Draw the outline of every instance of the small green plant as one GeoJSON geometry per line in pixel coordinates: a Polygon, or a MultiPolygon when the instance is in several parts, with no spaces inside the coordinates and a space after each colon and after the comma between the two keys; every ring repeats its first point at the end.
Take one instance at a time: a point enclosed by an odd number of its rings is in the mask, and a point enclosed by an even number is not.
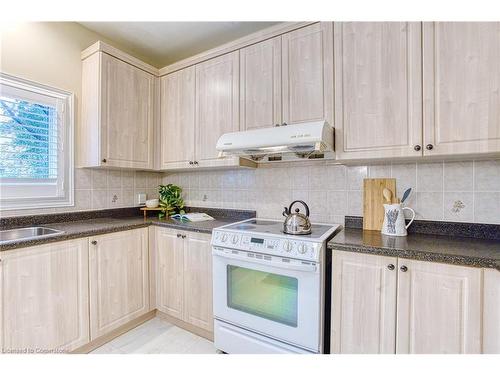
{"type": "Polygon", "coordinates": [[[162,210],[159,215],[159,218],[167,217],[174,214],[184,214],[184,201],[182,197],[182,188],[178,186],[171,184],[165,185],[159,185],[159,203],[162,210]]]}

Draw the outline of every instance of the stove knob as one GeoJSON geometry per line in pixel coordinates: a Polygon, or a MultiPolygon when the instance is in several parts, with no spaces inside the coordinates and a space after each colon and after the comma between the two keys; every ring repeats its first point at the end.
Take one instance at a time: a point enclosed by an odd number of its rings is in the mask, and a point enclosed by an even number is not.
{"type": "Polygon", "coordinates": [[[238,236],[236,235],[235,234],[232,238],[232,242],[233,244],[237,244],[238,242],[238,236]]]}
{"type": "Polygon", "coordinates": [[[284,242],[284,243],[283,247],[286,252],[290,252],[292,249],[292,244],[288,241],[284,242]]]}
{"type": "Polygon", "coordinates": [[[226,242],[227,240],[227,236],[228,238],[227,234],[223,233],[225,234],[222,234],[221,239],[222,242],[226,242]]]}
{"type": "Polygon", "coordinates": [[[306,248],[305,244],[300,244],[298,247],[298,252],[301,254],[305,254],[307,251],[307,246],[306,248]]]}

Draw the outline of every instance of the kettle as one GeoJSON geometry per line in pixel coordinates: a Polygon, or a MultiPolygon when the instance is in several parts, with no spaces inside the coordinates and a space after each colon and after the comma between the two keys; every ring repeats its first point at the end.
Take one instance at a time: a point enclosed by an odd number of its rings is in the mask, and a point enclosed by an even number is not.
{"type": "Polygon", "coordinates": [[[292,202],[288,208],[285,207],[283,213],[282,213],[286,218],[283,225],[283,232],[287,234],[298,235],[306,235],[311,233],[311,223],[309,217],[309,208],[305,202],[300,200],[297,200],[292,202]],[[302,214],[298,208],[295,209],[295,213],[292,213],[292,206],[296,203],[301,203],[304,207],[306,211],[306,215],[302,214]]]}

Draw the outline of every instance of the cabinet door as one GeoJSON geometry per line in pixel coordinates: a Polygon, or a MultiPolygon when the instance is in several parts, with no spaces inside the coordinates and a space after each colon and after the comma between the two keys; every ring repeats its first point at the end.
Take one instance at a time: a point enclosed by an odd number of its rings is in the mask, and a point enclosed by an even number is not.
{"type": "Polygon", "coordinates": [[[153,168],[153,144],[155,89],[156,77],[142,70],[113,57],[103,53],[101,65],[101,146],[101,154],[104,166],[136,168],[153,168]]]}
{"type": "Polygon", "coordinates": [[[184,316],[184,271],[183,267],[184,257],[184,240],[177,236],[180,232],[157,227],[156,240],[156,258],[157,268],[156,299],[157,309],[174,317],[182,320],[184,316]]]}
{"type": "Polygon", "coordinates": [[[333,35],[331,22],[321,22],[282,35],[283,114],[283,121],[289,124],[319,120],[327,120],[333,127],[333,35]]]}
{"type": "Polygon", "coordinates": [[[240,124],[242,130],[248,130],[266,127],[271,127],[281,123],[281,37],[276,37],[250,46],[240,50],[240,124]]]}
{"type": "Polygon", "coordinates": [[[365,354],[382,353],[389,354],[395,352],[396,306],[397,258],[379,256],[339,251],[333,251],[332,269],[332,325],[331,340],[333,353],[348,353],[365,354]]]}
{"type": "Polygon", "coordinates": [[[483,353],[488,354],[500,354],[500,275],[500,271],[496,269],[484,269],[484,290],[483,327],[483,353]]]}
{"type": "Polygon", "coordinates": [[[424,146],[433,145],[431,150],[424,149],[424,155],[491,153],[500,151],[500,22],[440,22],[436,23],[424,23],[423,30],[424,78],[424,146]]]}
{"type": "Polygon", "coordinates": [[[189,161],[195,161],[194,149],[195,135],[194,136],[195,122],[195,67],[193,66],[167,75],[161,78],[161,168],[164,169],[189,166],[189,161]]]}
{"type": "Polygon", "coordinates": [[[88,289],[88,248],[86,239],[56,243],[0,253],[0,350],[25,353],[45,351],[71,351],[89,342],[88,289]]]}
{"type": "Polygon", "coordinates": [[[89,238],[90,268],[90,310],[91,336],[92,340],[148,312],[149,308],[149,288],[147,228],[113,233],[89,238]]]}
{"type": "Polygon", "coordinates": [[[205,234],[189,233],[185,241],[184,264],[184,303],[185,309],[184,320],[194,325],[211,332],[213,331],[212,283],[212,256],[210,242],[210,236],[205,234]]]}
{"type": "Polygon", "coordinates": [[[478,268],[466,267],[403,259],[399,259],[398,284],[397,353],[434,354],[472,354],[481,352],[481,286],[482,270],[478,268]],[[407,268],[406,273],[401,270],[402,266],[407,268]]]}
{"type": "Polygon", "coordinates": [[[421,23],[393,22],[344,22],[335,24],[334,32],[335,44],[335,111],[336,153],[337,158],[344,159],[421,156],[422,134],[421,31],[421,23]],[[418,152],[414,148],[419,145],[418,152]]]}
{"type": "Polygon", "coordinates": [[[235,51],[196,65],[196,159],[200,166],[210,166],[218,156],[216,149],[217,140],[222,134],[239,130],[239,52],[235,51]]]}

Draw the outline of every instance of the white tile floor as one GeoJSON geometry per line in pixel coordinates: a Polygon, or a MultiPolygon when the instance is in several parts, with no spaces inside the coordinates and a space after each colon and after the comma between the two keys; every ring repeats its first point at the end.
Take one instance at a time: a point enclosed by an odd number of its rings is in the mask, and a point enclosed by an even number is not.
{"type": "Polygon", "coordinates": [[[90,354],[215,354],[216,350],[212,342],[171,324],[156,317],[139,326],[96,349],[90,354]]]}

